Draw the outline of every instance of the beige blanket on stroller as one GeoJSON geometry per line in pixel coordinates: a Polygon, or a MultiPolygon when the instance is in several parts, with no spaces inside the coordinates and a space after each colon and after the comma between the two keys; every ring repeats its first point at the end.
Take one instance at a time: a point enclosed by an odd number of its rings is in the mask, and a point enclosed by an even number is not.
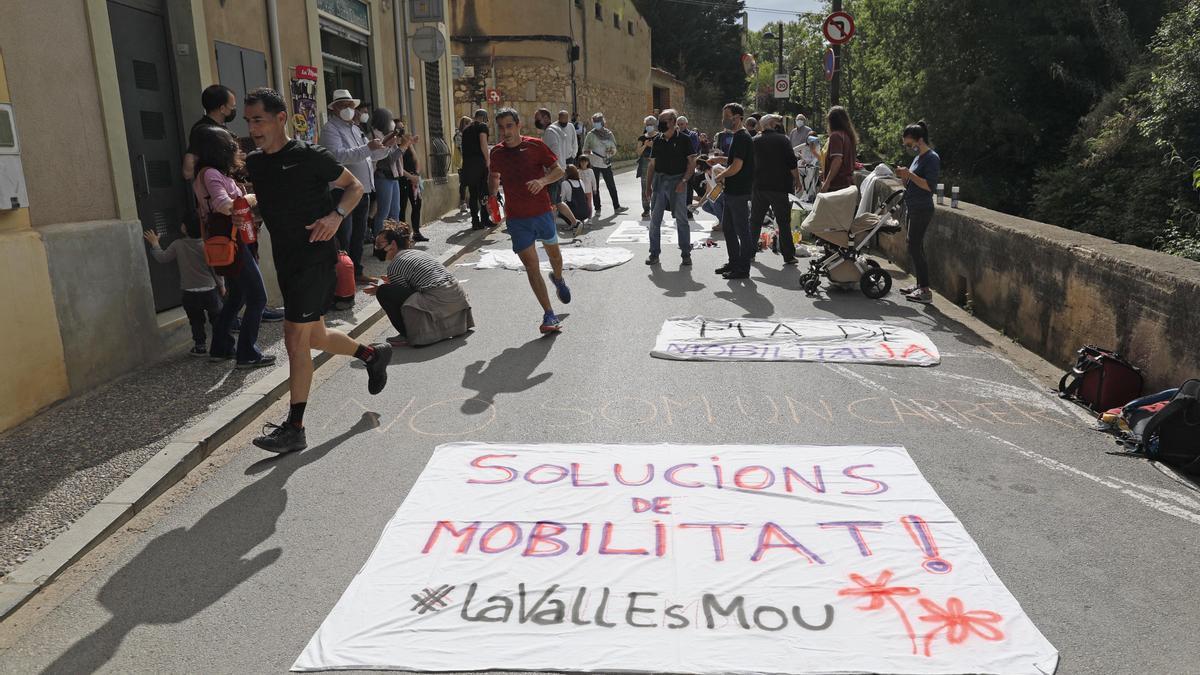
{"type": "Polygon", "coordinates": [[[846,248],[852,247],[851,234],[853,234],[855,244],[878,223],[880,217],[870,212],[855,218],[859,195],[859,190],[855,185],[841,190],[817,195],[814,208],[802,224],[802,231],[820,241],[846,248]]]}

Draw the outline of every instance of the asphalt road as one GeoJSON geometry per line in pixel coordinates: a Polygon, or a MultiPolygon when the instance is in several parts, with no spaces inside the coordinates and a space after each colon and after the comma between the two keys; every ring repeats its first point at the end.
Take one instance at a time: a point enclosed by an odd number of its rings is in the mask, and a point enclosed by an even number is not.
{"type": "MultiPolygon", "coordinates": [[[[560,336],[542,339],[536,329],[541,315],[521,272],[454,268],[471,296],[478,327],[470,336],[424,349],[399,351],[386,392],[368,397],[364,371],[350,359],[334,359],[322,372],[307,411],[309,450],[271,462],[242,433],[204,467],[94,554],[42,598],[0,629],[0,673],[285,672],[357,572],[437,444],[450,441],[897,444],[905,446],[930,483],[970,532],[998,574],[1061,656],[1060,673],[1196,673],[1195,627],[1200,619],[1192,583],[1199,575],[1200,495],[1143,461],[1112,455],[1113,444],[1045,390],[1051,383],[1029,374],[1038,361],[1030,355],[1007,358],[989,343],[982,326],[953,312],[907,304],[897,294],[872,302],[856,291],[806,298],[777,256],[763,254],[750,282],[726,282],[711,271],[724,261],[724,247],[696,251],[694,269],[679,271],[677,252],[667,248],[661,270],[644,267],[645,245],[630,245],[635,260],[612,270],[567,273],[575,296],[560,336]],[[664,317],[689,314],[730,317],[834,317],[883,320],[925,331],[941,350],[942,364],[931,369],[804,363],[688,363],[651,359],[648,354],[664,317]],[[914,399],[926,403],[932,415],[903,414],[914,399]]],[[[625,204],[638,204],[632,173],[618,176],[625,204]]],[[[584,238],[600,246],[615,223],[637,215],[602,220],[605,228],[584,238]]],[[[507,246],[507,236],[496,234],[493,246],[507,246]]],[[[278,405],[263,420],[277,421],[278,405]]]]}

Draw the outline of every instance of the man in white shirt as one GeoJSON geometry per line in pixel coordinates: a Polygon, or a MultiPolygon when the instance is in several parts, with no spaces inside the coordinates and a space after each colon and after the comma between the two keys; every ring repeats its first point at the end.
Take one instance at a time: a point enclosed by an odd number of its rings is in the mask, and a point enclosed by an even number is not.
{"type": "Polygon", "coordinates": [[[579,152],[579,138],[573,125],[570,124],[569,115],[568,111],[561,109],[558,113],[558,127],[561,131],[564,137],[565,142],[564,151],[561,156],[564,157],[567,164],[574,165],[579,152]]]}
{"type": "MultiPolygon", "coordinates": [[[[542,140],[545,144],[556,157],[558,166],[565,171],[567,164],[567,136],[574,136],[553,123],[549,110],[545,108],[540,108],[535,112],[534,119],[535,127],[542,132],[542,140]]],[[[561,201],[561,180],[546,187],[552,204],[557,208],[561,201]]]]}

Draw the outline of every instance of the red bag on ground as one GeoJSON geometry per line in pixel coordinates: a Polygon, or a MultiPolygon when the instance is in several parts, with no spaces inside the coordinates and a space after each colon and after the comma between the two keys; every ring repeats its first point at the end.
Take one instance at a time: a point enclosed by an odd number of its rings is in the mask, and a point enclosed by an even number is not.
{"type": "Polygon", "coordinates": [[[1120,407],[1141,396],[1143,380],[1140,370],[1115,352],[1088,345],[1078,350],[1076,365],[1060,379],[1059,396],[1078,401],[1094,411],[1101,412],[1116,407],[1120,407]]]}
{"type": "Polygon", "coordinates": [[[354,264],[346,251],[339,251],[336,266],[335,298],[339,300],[346,300],[353,301],[356,293],[355,275],[354,264]]]}

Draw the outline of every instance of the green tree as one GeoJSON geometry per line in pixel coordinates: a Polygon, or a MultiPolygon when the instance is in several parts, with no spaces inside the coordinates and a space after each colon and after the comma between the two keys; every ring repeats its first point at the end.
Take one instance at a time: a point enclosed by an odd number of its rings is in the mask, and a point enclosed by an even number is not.
{"type": "Polygon", "coordinates": [[[745,75],[740,62],[742,29],[741,16],[744,11],[744,0],[634,0],[634,4],[650,26],[652,33],[652,63],[671,72],[685,82],[691,96],[699,100],[715,102],[741,99],[745,75]]]}

